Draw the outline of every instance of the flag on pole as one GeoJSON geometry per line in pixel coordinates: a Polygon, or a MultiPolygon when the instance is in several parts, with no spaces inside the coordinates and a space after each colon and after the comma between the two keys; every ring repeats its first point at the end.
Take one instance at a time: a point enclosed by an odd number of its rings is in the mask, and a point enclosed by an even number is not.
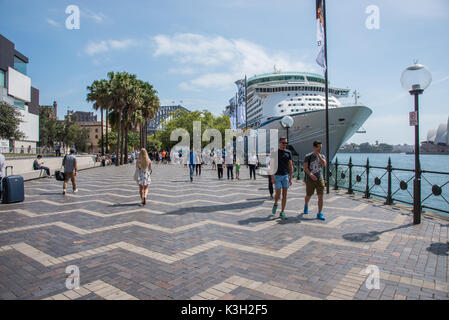
{"type": "Polygon", "coordinates": [[[318,54],[316,61],[325,71],[327,67],[327,63],[325,57],[325,38],[324,27],[325,21],[324,23],[323,4],[323,0],[316,0],[316,18],[317,34],[318,54]]]}
{"type": "Polygon", "coordinates": [[[246,94],[245,90],[246,84],[244,79],[237,81],[236,84],[238,88],[238,98],[237,104],[238,108],[238,124],[242,124],[246,122],[246,94]]]}
{"type": "Polygon", "coordinates": [[[233,97],[230,101],[229,99],[230,107],[230,114],[231,130],[237,131],[237,102],[235,97],[233,97]]]}

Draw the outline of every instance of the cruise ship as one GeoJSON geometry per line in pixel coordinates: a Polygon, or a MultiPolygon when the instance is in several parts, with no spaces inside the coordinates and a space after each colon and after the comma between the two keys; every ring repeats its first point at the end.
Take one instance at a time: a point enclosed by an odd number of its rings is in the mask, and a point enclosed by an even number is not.
{"type": "MultiPolygon", "coordinates": [[[[289,144],[294,154],[303,159],[307,153],[312,151],[313,141],[318,140],[323,141],[323,151],[326,151],[325,100],[325,78],[317,74],[302,72],[275,72],[253,76],[247,80],[247,127],[253,129],[266,129],[268,138],[270,129],[279,129],[279,135],[287,136],[287,132],[280,122],[286,116],[291,116],[294,121],[293,126],[288,130],[289,144]]],[[[329,148],[330,158],[333,159],[339,148],[359,130],[372,113],[371,109],[356,102],[345,106],[338,100],[349,97],[349,89],[329,87],[329,148]]],[[[238,125],[238,129],[245,129],[246,123],[238,125]]],[[[269,145],[265,151],[269,153],[269,145]]]]}

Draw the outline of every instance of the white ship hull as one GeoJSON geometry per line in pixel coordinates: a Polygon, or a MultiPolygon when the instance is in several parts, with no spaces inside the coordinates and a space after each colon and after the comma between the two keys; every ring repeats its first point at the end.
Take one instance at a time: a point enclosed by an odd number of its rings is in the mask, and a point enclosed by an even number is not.
{"type": "MultiPolygon", "coordinates": [[[[305,155],[313,151],[313,141],[320,140],[323,144],[322,153],[325,154],[326,146],[325,110],[317,110],[309,112],[289,115],[294,119],[294,124],[288,131],[289,144],[298,154],[300,159],[304,159],[305,155]]],[[[340,147],[356,133],[372,113],[372,110],[365,106],[348,106],[329,109],[329,149],[330,159],[333,159],[340,147]]],[[[281,116],[266,123],[262,123],[258,129],[266,129],[268,134],[268,129],[279,129],[279,136],[287,136],[287,130],[281,126],[281,116]]]]}

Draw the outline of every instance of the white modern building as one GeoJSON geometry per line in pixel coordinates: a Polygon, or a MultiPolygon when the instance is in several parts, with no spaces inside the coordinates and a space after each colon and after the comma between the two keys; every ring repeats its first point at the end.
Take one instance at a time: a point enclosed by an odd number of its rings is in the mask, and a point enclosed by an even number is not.
{"type": "Polygon", "coordinates": [[[429,130],[427,136],[427,142],[436,145],[445,146],[449,146],[449,131],[448,133],[449,127],[449,117],[447,123],[440,124],[438,128],[436,129],[429,130]]]}
{"type": "Polygon", "coordinates": [[[0,140],[0,151],[4,153],[10,152],[21,153],[36,152],[37,144],[39,140],[39,90],[31,86],[31,78],[27,76],[27,66],[29,59],[21,53],[15,49],[15,45],[0,34],[0,100],[9,103],[18,109],[22,115],[22,122],[19,129],[26,135],[22,140],[15,141],[13,140],[0,140]]]}

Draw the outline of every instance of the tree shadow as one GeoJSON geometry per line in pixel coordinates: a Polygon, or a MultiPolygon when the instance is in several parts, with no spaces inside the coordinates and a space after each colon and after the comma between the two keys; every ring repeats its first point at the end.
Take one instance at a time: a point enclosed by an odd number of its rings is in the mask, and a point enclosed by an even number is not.
{"type": "Polygon", "coordinates": [[[349,233],[342,236],[345,240],[352,242],[375,242],[379,240],[380,239],[380,235],[389,232],[406,228],[413,226],[412,222],[409,224],[404,225],[397,227],[388,229],[381,231],[370,231],[366,233],[349,233]]]}
{"type": "Polygon", "coordinates": [[[426,250],[436,255],[447,256],[449,256],[449,242],[447,243],[433,243],[429,246],[431,247],[426,248],[426,250]]]}
{"type": "Polygon", "coordinates": [[[244,203],[230,204],[215,205],[209,206],[185,207],[170,211],[163,215],[184,215],[188,213],[211,213],[219,211],[235,211],[247,209],[255,207],[260,206],[265,202],[263,201],[249,201],[244,203]]]}

